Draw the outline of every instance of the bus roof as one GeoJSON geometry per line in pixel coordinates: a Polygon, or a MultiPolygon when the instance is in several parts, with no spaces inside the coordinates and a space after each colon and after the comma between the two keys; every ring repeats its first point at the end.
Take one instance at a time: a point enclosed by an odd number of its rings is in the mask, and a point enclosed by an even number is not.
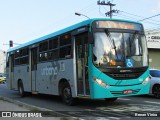
{"type": "Polygon", "coordinates": [[[9,52],[20,49],[20,48],[24,48],[25,47],[41,41],[48,39],[48,38],[56,36],[64,33],[67,32],[71,31],[80,27],[82,27],[86,25],[92,24],[93,21],[98,20],[117,20],[126,22],[137,23],[141,24],[141,23],[133,21],[124,20],[120,19],[116,19],[104,18],[92,18],[94,19],[89,19],[73,25],[58,31],[52,33],[36,39],[30,41],[21,45],[8,49],[7,52],[9,52]]]}

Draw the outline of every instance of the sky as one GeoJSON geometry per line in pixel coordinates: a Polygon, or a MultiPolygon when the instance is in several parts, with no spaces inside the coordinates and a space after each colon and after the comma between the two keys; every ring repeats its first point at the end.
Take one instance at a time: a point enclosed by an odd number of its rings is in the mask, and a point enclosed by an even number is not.
{"type": "MultiPolygon", "coordinates": [[[[105,13],[109,11],[109,6],[101,6],[97,5],[97,0],[0,0],[0,50],[7,50],[9,47],[9,40],[13,40],[14,44],[22,44],[35,39],[51,33],[69,26],[87,19],[89,19],[83,16],[76,16],[74,12],[78,12],[87,16],[90,18],[102,18],[106,17],[105,13]]],[[[113,18],[117,18],[137,21],[153,16],[158,15],[158,16],[142,21],[146,30],[151,30],[160,29],[160,14],[160,0],[110,0],[113,3],[117,5],[112,8],[120,11],[112,16],[113,18]]],[[[108,0],[105,0],[106,3],[108,0]]]]}

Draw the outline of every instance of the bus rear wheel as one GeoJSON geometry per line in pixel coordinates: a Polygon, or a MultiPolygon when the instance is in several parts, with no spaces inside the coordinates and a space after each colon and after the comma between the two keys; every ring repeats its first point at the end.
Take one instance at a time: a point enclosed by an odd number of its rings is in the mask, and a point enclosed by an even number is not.
{"type": "Polygon", "coordinates": [[[24,97],[25,95],[24,89],[22,81],[19,81],[18,84],[18,90],[21,97],[24,97]]]}
{"type": "Polygon", "coordinates": [[[69,106],[74,105],[74,98],[72,98],[72,94],[70,86],[67,82],[63,84],[61,90],[61,94],[63,102],[67,105],[71,105],[69,106]]]}

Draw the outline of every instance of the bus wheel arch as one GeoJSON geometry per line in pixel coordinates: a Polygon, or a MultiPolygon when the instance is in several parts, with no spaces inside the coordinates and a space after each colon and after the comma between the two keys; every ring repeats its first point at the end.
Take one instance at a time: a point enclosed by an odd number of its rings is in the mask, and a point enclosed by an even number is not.
{"type": "Polygon", "coordinates": [[[18,90],[21,97],[24,97],[25,95],[25,93],[23,83],[21,79],[18,79],[18,90]]]}
{"type": "Polygon", "coordinates": [[[65,79],[61,79],[59,83],[59,93],[62,98],[63,102],[67,105],[74,105],[74,101],[75,101],[73,97],[72,98],[72,93],[71,88],[69,82],[65,79]]]}

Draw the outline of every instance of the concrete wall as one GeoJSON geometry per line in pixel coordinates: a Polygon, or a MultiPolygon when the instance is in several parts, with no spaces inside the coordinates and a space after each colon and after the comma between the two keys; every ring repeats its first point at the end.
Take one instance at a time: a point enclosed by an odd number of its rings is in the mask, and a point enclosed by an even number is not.
{"type": "Polygon", "coordinates": [[[149,64],[151,69],[160,69],[160,49],[148,49],[149,55],[149,64]]]}
{"type": "Polygon", "coordinates": [[[153,69],[160,69],[160,30],[147,30],[149,31],[145,31],[145,33],[147,41],[148,48],[149,54],[149,60],[150,68],[153,69]]]}

